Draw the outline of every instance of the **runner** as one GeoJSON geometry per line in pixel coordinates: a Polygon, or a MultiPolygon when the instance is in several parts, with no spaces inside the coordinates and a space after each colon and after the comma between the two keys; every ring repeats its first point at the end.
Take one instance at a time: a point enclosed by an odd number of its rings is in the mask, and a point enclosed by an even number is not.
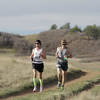
{"type": "Polygon", "coordinates": [[[33,81],[34,87],[33,91],[36,92],[37,88],[37,71],[39,73],[39,77],[40,87],[40,92],[44,91],[43,90],[43,86],[42,73],[44,69],[43,59],[46,59],[46,54],[44,50],[43,49],[42,47],[41,49],[41,41],[40,40],[36,40],[35,44],[36,46],[37,47],[32,50],[32,53],[30,57],[32,59],[32,63],[33,75],[33,81]]]}
{"type": "Polygon", "coordinates": [[[72,56],[67,46],[65,45],[69,44],[65,41],[67,40],[61,40],[61,47],[58,47],[56,53],[56,57],[58,60],[56,65],[57,69],[58,81],[57,87],[60,88],[61,87],[62,91],[64,89],[64,85],[67,69],[68,71],[68,58],[71,58],[72,56]]]}

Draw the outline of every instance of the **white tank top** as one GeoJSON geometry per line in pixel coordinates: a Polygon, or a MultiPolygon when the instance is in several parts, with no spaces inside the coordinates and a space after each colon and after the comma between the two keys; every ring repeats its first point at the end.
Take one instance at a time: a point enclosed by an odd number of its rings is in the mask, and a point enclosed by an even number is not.
{"type": "Polygon", "coordinates": [[[33,57],[33,62],[31,63],[35,63],[39,64],[43,63],[43,58],[39,55],[41,54],[43,49],[42,48],[39,50],[38,51],[36,47],[35,49],[33,49],[34,56],[33,57]]]}

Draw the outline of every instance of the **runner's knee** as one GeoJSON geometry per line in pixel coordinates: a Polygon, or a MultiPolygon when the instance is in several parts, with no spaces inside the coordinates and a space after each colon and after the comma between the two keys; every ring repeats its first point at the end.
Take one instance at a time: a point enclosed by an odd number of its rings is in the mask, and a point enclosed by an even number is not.
{"type": "Polygon", "coordinates": [[[37,72],[34,68],[33,73],[33,77],[36,78],[37,76],[37,72]]]}
{"type": "Polygon", "coordinates": [[[61,74],[62,72],[60,68],[58,68],[57,71],[58,74],[61,74]]]}
{"type": "Polygon", "coordinates": [[[39,79],[42,79],[42,73],[43,72],[39,73],[39,79]]]}

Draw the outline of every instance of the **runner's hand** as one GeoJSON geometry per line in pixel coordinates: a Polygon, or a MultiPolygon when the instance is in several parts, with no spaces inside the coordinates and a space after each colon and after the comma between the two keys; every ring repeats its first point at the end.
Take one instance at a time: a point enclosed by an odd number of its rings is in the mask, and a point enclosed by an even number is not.
{"type": "Polygon", "coordinates": [[[43,57],[43,53],[40,53],[40,56],[43,57]]]}

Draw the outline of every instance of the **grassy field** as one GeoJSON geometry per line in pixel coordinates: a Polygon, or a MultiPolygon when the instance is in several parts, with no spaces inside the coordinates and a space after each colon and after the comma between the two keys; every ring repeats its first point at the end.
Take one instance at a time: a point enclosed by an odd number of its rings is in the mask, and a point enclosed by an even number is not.
{"type": "MultiPolygon", "coordinates": [[[[32,73],[32,67],[30,59],[28,56],[21,57],[19,56],[15,56],[15,54],[10,52],[10,51],[5,52],[7,53],[0,53],[0,95],[2,95],[6,93],[9,93],[10,91],[14,91],[18,89],[19,91],[19,89],[28,85],[32,84],[32,78],[33,74],[32,73]]],[[[55,58],[49,57],[48,56],[49,61],[47,60],[46,59],[44,73],[46,74],[43,74],[44,79],[46,79],[50,77],[54,77],[56,75],[55,58]]]]}
{"type": "Polygon", "coordinates": [[[98,85],[97,85],[91,89],[87,91],[85,91],[80,94],[69,99],[65,99],[67,100],[100,100],[100,84],[98,85]],[[77,99],[77,98],[78,98],[79,99],[77,99]]]}
{"type": "MultiPolygon", "coordinates": [[[[76,95],[84,90],[86,90],[93,87],[93,85],[98,84],[96,83],[100,82],[100,76],[98,77],[96,77],[96,78],[85,81],[80,82],[76,83],[78,84],[74,83],[69,86],[65,87],[65,89],[63,91],[59,89],[59,90],[55,88],[55,89],[45,91],[42,93],[32,94],[32,93],[27,95],[18,97],[17,98],[7,99],[10,100],[70,100],[71,98],[69,97],[74,97],[72,96],[76,95]]],[[[99,90],[100,91],[98,88],[97,90],[95,89],[96,90],[92,93],[95,93],[99,95],[100,95],[100,94],[99,90]]],[[[92,100],[92,99],[81,99],[84,100],[92,100]]],[[[77,100],[82,100],[78,98],[77,100]]],[[[95,99],[93,99],[93,100],[96,100],[95,99]]],[[[98,100],[100,99],[96,99],[97,100],[98,100]]],[[[73,98],[72,100],[74,100],[73,98]]]]}
{"type": "MultiPolygon", "coordinates": [[[[27,56],[16,56],[13,50],[9,49],[8,50],[4,49],[0,49],[0,96],[4,96],[19,92],[24,90],[28,88],[31,88],[32,90],[32,75],[33,77],[32,71],[31,62],[29,57],[27,56]]],[[[66,95],[68,96],[72,96],[75,92],[76,94],[84,90],[85,85],[86,86],[91,85],[91,81],[87,82],[89,81],[87,81],[89,77],[86,77],[86,79],[83,79],[79,78],[81,79],[80,83],[79,81],[76,81],[76,83],[71,83],[73,84],[68,86],[70,87],[66,87],[64,91],[58,90],[55,88],[52,89],[54,90],[48,90],[42,93],[36,94],[30,94],[22,97],[11,99],[7,99],[10,100],[33,100],[33,98],[35,98],[34,100],[39,100],[37,99],[44,100],[48,100],[46,99],[55,100],[66,100],[66,95]],[[63,98],[64,99],[59,99],[59,98],[63,98]]],[[[72,58],[74,59],[69,59],[69,69],[68,74],[69,80],[72,79],[72,80],[78,78],[81,74],[83,75],[83,73],[80,71],[76,71],[79,70],[79,69],[87,72],[92,72],[99,73],[100,69],[99,64],[100,66],[100,62],[97,61],[88,63],[82,62],[82,59],[76,58],[72,58]],[[71,70],[71,68],[74,68],[74,70],[71,70]],[[73,79],[72,78],[73,76],[73,79]]],[[[56,76],[56,58],[51,56],[47,56],[47,60],[44,61],[45,65],[45,68],[43,76],[45,81],[45,83],[51,82],[52,84],[53,80],[57,79],[56,76]]],[[[94,78],[98,76],[99,74],[91,76],[90,80],[92,79],[93,83],[95,83],[95,82],[94,78]]],[[[100,79],[97,78],[96,81],[99,81],[100,79]]],[[[85,72],[84,74],[85,75],[85,72]]]]}
{"type": "MultiPolygon", "coordinates": [[[[28,88],[31,88],[31,90],[33,86],[32,81],[33,74],[32,71],[32,65],[30,59],[30,57],[28,56],[16,56],[13,50],[9,49],[0,49],[0,96],[4,96],[8,95],[22,91],[23,91],[28,88]]],[[[45,81],[45,84],[49,82],[49,79],[51,83],[53,80],[57,80],[56,73],[56,58],[51,56],[47,56],[47,60],[44,61],[45,66],[44,70],[43,77],[45,81]]],[[[72,73],[69,73],[69,77],[72,75],[70,74],[74,74],[73,70],[72,73]]],[[[79,74],[81,75],[82,74],[79,70],[79,74]]],[[[75,78],[80,77],[76,75],[75,78]]],[[[74,73],[78,73],[77,71],[74,73]]]]}
{"type": "Polygon", "coordinates": [[[75,68],[83,69],[93,71],[100,71],[100,57],[90,57],[88,58],[74,58],[70,60],[70,64],[75,68]],[[96,58],[97,58],[97,59],[96,60],[96,58]],[[93,59],[94,59],[94,60],[93,61],[93,59]],[[99,59],[99,60],[98,61],[98,59],[99,59]],[[88,61],[90,62],[87,62],[88,61]]]}

